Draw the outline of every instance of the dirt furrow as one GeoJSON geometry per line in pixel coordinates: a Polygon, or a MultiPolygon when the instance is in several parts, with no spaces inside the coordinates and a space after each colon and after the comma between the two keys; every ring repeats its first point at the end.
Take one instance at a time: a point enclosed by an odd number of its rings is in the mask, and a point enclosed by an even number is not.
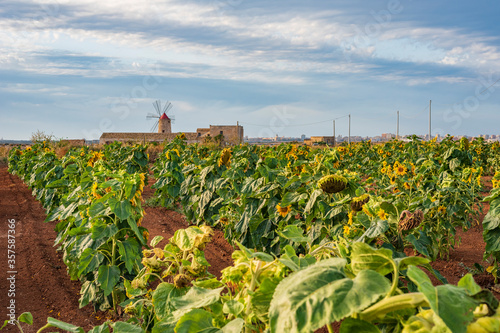
{"type": "MultiPolygon", "coordinates": [[[[25,328],[25,332],[34,332],[46,323],[47,317],[51,317],[83,326],[89,328],[93,325],[99,324],[101,320],[97,320],[92,308],[78,309],[80,282],[70,280],[60,254],[53,246],[56,234],[53,230],[55,223],[44,223],[45,211],[32,195],[31,191],[19,178],[8,173],[6,167],[1,167],[0,172],[0,236],[0,256],[1,274],[0,295],[1,321],[9,319],[8,314],[12,311],[17,316],[26,311],[31,312],[34,317],[34,326],[25,328]],[[7,262],[9,236],[8,229],[15,229],[15,238],[9,238],[15,241],[15,262],[7,262]],[[15,228],[10,227],[15,224],[15,228]],[[11,280],[7,281],[8,276],[11,280]]],[[[19,331],[14,326],[8,325],[5,331],[14,332],[19,331]]]]}

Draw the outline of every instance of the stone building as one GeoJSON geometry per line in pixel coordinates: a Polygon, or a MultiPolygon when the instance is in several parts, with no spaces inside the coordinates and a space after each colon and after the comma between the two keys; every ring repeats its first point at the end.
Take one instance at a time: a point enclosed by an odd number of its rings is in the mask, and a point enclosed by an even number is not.
{"type": "Polygon", "coordinates": [[[214,138],[221,134],[224,138],[225,142],[233,144],[242,143],[244,135],[243,127],[238,125],[237,126],[225,125],[210,125],[210,128],[197,128],[197,136],[200,140],[204,140],[208,137],[214,138]]]}
{"type": "MultiPolygon", "coordinates": [[[[100,138],[100,144],[107,144],[116,141],[127,143],[130,142],[139,142],[143,143],[148,142],[156,142],[171,141],[178,135],[182,133],[172,133],[171,128],[171,120],[164,112],[159,119],[157,133],[103,133],[100,138]]],[[[203,142],[207,141],[209,138],[215,138],[219,135],[223,135],[223,142],[227,144],[235,144],[242,143],[244,135],[243,127],[239,125],[210,125],[210,128],[198,128],[196,133],[190,132],[184,132],[188,143],[203,142]]]]}
{"type": "Polygon", "coordinates": [[[309,139],[304,140],[304,144],[311,145],[319,143],[323,143],[329,145],[334,145],[335,143],[335,137],[331,136],[311,136],[311,138],[309,139]]]}

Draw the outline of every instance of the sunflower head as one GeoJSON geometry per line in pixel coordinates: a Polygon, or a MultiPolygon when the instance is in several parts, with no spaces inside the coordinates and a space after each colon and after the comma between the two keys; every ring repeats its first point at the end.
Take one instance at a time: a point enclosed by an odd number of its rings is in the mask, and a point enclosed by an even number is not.
{"type": "Polygon", "coordinates": [[[349,236],[349,235],[351,228],[348,226],[344,225],[343,228],[343,233],[345,236],[349,236]]]}
{"type": "Polygon", "coordinates": [[[291,205],[284,207],[282,207],[278,204],[276,207],[277,211],[282,217],[286,217],[287,214],[291,212],[291,205]]]}
{"type": "Polygon", "coordinates": [[[318,182],[318,186],[325,192],[330,194],[339,192],[345,189],[347,186],[348,181],[345,177],[338,175],[329,175],[322,177],[318,182]]]}
{"type": "Polygon", "coordinates": [[[424,214],[421,210],[417,210],[413,213],[407,210],[406,210],[401,213],[399,220],[398,227],[401,231],[403,231],[412,230],[420,225],[424,218],[424,214]]]}
{"type": "Polygon", "coordinates": [[[187,287],[190,285],[191,279],[188,275],[183,274],[179,274],[174,277],[174,286],[179,289],[187,287]]]}
{"type": "Polygon", "coordinates": [[[383,220],[387,220],[388,216],[388,214],[382,209],[381,208],[377,214],[379,218],[383,220]]]}
{"type": "Polygon", "coordinates": [[[178,149],[173,148],[175,149],[171,149],[166,152],[165,155],[168,160],[172,160],[172,156],[174,156],[174,154],[178,156],[179,158],[180,154],[178,150],[178,149]]]}
{"type": "Polygon", "coordinates": [[[146,230],[144,230],[142,234],[142,235],[146,242],[148,242],[149,238],[149,232],[146,230]]]}
{"type": "Polygon", "coordinates": [[[353,223],[353,220],[354,212],[350,211],[352,212],[349,212],[348,217],[348,224],[350,227],[353,223]]]}
{"type": "Polygon", "coordinates": [[[403,165],[401,164],[396,165],[398,166],[394,166],[394,173],[399,176],[403,176],[406,175],[407,171],[407,168],[403,165]]]}
{"type": "Polygon", "coordinates": [[[460,140],[460,147],[461,149],[466,151],[469,150],[470,144],[469,146],[469,141],[466,137],[462,137],[460,140]]]}
{"type": "Polygon", "coordinates": [[[218,166],[220,167],[223,165],[227,167],[228,168],[230,167],[231,151],[232,150],[228,148],[224,148],[222,152],[220,157],[218,161],[218,166]]]}
{"type": "Polygon", "coordinates": [[[500,171],[496,171],[492,179],[491,180],[493,188],[496,188],[500,187],[500,171]]]}
{"type": "Polygon", "coordinates": [[[356,212],[361,211],[363,207],[363,205],[367,203],[370,199],[370,197],[368,193],[366,193],[362,195],[354,198],[353,199],[351,202],[351,209],[356,212]]]}
{"type": "Polygon", "coordinates": [[[95,199],[98,199],[102,197],[98,192],[97,189],[98,191],[98,183],[96,182],[92,184],[91,192],[92,194],[95,199]]]}
{"type": "Polygon", "coordinates": [[[177,135],[175,139],[186,140],[186,137],[185,133],[181,133],[177,135]]]}

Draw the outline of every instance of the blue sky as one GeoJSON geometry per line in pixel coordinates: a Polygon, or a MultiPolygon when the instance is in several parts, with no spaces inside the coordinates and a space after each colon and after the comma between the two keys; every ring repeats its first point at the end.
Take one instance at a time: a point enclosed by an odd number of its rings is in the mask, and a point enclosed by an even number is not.
{"type": "Polygon", "coordinates": [[[498,21],[500,6],[497,0],[465,1],[412,1],[408,0],[364,1],[311,1],[211,0],[207,1],[173,0],[1,0],[0,7],[0,137],[6,139],[28,139],[33,132],[40,130],[59,138],[77,138],[96,139],[104,132],[148,132],[153,124],[145,115],[154,111],[152,103],[157,99],[172,102],[176,121],[172,127],[173,131],[194,131],[200,127],[241,123],[248,136],[270,136],[331,135],[333,119],[336,119],[336,134],[348,135],[348,118],[344,115],[351,114],[351,135],[372,136],[396,131],[396,112],[400,110],[400,134],[428,134],[428,100],[432,100],[432,133],[460,135],[500,134],[500,25],[498,21]]]}

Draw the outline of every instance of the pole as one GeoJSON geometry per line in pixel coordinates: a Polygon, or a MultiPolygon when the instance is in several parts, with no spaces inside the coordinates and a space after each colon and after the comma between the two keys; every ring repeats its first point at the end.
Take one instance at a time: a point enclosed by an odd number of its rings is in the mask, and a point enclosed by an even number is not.
{"type": "Polygon", "coordinates": [[[431,139],[431,99],[429,102],[429,142],[431,139]]]}
{"type": "Polygon", "coordinates": [[[241,144],[240,130],[239,125],[239,121],[237,121],[237,140],[238,144],[241,144]]]}
{"type": "Polygon", "coordinates": [[[335,120],[333,120],[333,146],[335,147],[336,140],[335,127],[335,120]]]}
{"type": "Polygon", "coordinates": [[[399,140],[399,109],[397,112],[397,130],[396,139],[399,140]]]}
{"type": "Polygon", "coordinates": [[[348,139],[348,143],[350,146],[351,139],[350,141],[351,133],[351,116],[349,113],[349,126],[348,139]]]}

